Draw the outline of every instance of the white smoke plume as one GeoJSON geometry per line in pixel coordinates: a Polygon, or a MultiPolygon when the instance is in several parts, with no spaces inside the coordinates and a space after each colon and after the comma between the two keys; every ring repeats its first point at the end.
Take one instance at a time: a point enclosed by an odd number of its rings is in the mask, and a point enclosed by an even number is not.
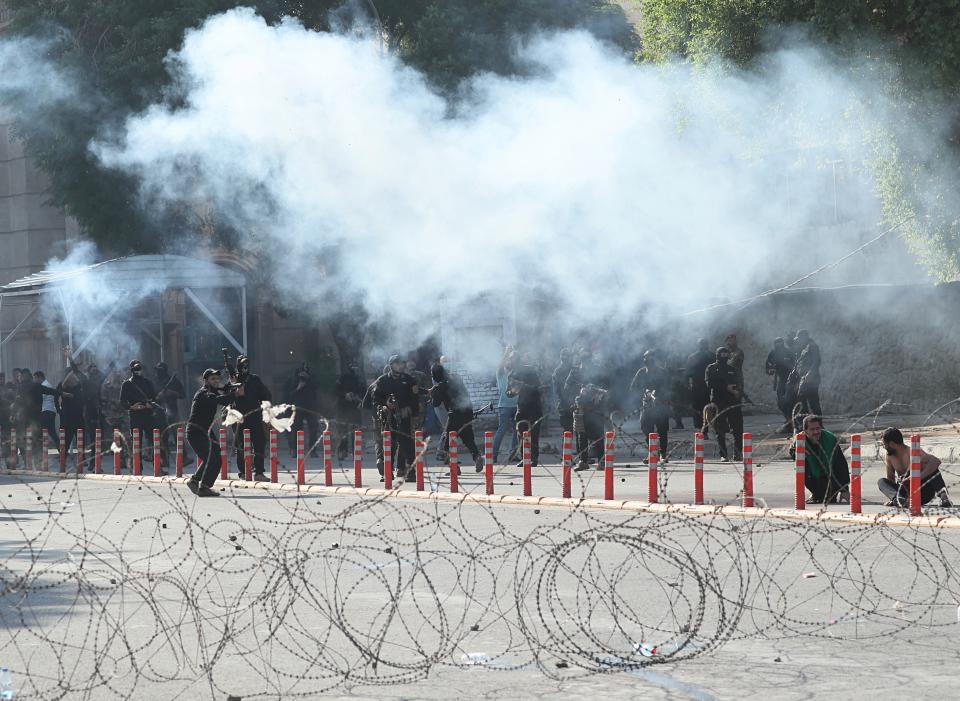
{"type": "MultiPolygon", "coordinates": [[[[271,27],[247,8],[214,17],[187,35],[182,50],[168,60],[183,94],[176,107],[163,103],[129,119],[123,132],[93,145],[104,162],[143,177],[145,202],[209,201],[245,235],[283,295],[323,316],[326,306],[344,297],[362,301],[373,316],[410,328],[483,292],[547,290],[566,319],[612,318],[618,321],[687,309],[784,283],[877,234],[881,213],[867,169],[899,127],[899,109],[864,71],[858,73],[827,53],[800,46],[770,53],[763,73],[635,65],[582,32],[536,37],[519,46],[533,78],[475,77],[465,89],[470,99],[453,111],[421,75],[369,42],[351,35],[309,32],[294,21],[271,27]],[[840,203],[829,176],[840,159],[847,174],[840,203]],[[847,228],[825,228],[841,208],[847,228]]],[[[922,137],[910,145],[928,149],[922,137]]]]}
{"type": "MultiPolygon", "coordinates": [[[[137,285],[119,284],[108,266],[96,265],[104,262],[103,258],[94,245],[87,241],[77,241],[63,259],[52,258],[45,267],[47,271],[61,278],[50,291],[40,295],[40,313],[47,329],[60,328],[66,332],[72,328],[73,351],[95,358],[103,367],[107,362],[116,360],[123,366],[121,359],[135,357],[140,351],[139,324],[155,327],[158,320],[156,313],[157,303],[146,313],[140,307],[145,301],[155,297],[164,289],[161,282],[142,278],[137,285]]],[[[156,333],[159,329],[151,328],[156,333]]]]}

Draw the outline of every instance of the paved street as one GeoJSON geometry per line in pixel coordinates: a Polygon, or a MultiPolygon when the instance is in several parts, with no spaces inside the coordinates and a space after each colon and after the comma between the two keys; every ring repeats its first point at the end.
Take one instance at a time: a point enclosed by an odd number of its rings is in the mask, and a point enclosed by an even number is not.
{"type": "MultiPolygon", "coordinates": [[[[15,683],[25,698],[402,698],[567,697],[571,694],[615,698],[807,698],[829,693],[860,699],[896,686],[933,696],[950,687],[957,660],[960,531],[679,515],[327,496],[227,487],[220,499],[196,500],[182,484],[6,476],[0,479],[3,604],[0,662],[13,668],[15,683]]],[[[772,461],[758,468],[758,492],[786,500],[792,475],[789,463],[772,461]]],[[[707,477],[719,499],[732,500],[737,489],[731,466],[711,465],[707,477]]],[[[646,474],[625,465],[618,467],[618,494],[641,496],[646,474]]],[[[690,467],[673,462],[666,489],[673,500],[685,492],[690,467]]],[[[556,489],[556,470],[536,478],[537,490],[556,489]]],[[[595,475],[584,475],[584,490],[600,489],[595,475]]],[[[508,488],[515,469],[497,476],[508,488]]]]}
{"type": "MultiPolygon", "coordinates": [[[[832,428],[843,433],[860,432],[863,436],[863,510],[867,513],[888,512],[876,485],[884,470],[877,441],[880,432],[889,425],[903,426],[905,435],[915,430],[921,433],[923,447],[943,460],[945,481],[960,495],[960,468],[955,463],[960,455],[960,434],[952,424],[938,423],[924,426],[925,416],[914,415],[845,420],[832,428]]],[[[789,438],[775,430],[780,424],[774,416],[747,417],[746,429],[754,434],[754,491],[757,505],[775,508],[792,508],[794,504],[794,464],[788,453],[789,438]]],[[[636,420],[626,424],[615,445],[615,499],[647,500],[648,495],[647,454],[636,420]]],[[[692,503],[694,482],[693,431],[687,419],[687,429],[670,432],[670,463],[659,467],[659,501],[669,503],[692,503]]],[[[710,437],[705,443],[704,490],[706,503],[739,505],[743,481],[741,464],[719,462],[715,441],[710,437]]],[[[561,438],[554,425],[542,438],[541,464],[532,471],[534,496],[562,497],[561,438]]],[[[593,469],[572,474],[571,497],[598,499],[604,495],[603,472],[593,469]]],[[[518,495],[523,493],[522,470],[514,464],[497,464],[495,468],[495,493],[518,495]]],[[[430,442],[425,453],[426,472],[425,489],[443,492],[450,490],[446,467],[435,460],[435,442],[430,442]]],[[[476,474],[470,454],[461,447],[461,473],[459,491],[465,493],[484,493],[485,486],[483,474],[476,474]]],[[[382,487],[375,469],[372,436],[367,431],[364,456],[363,487],[382,487]]],[[[342,461],[334,460],[333,481],[334,486],[354,486],[353,455],[342,461]]],[[[281,482],[295,482],[296,468],[285,446],[281,441],[279,477],[281,482]]],[[[306,484],[323,484],[323,465],[319,458],[306,460],[306,484]]],[[[393,486],[403,490],[413,490],[415,485],[398,481],[393,486]]],[[[830,511],[849,511],[847,505],[830,505],[830,511]]],[[[230,475],[235,478],[236,472],[231,457],[230,475]]],[[[482,433],[477,442],[482,451],[482,433]]],[[[942,513],[932,505],[931,512],[942,513]]]]}

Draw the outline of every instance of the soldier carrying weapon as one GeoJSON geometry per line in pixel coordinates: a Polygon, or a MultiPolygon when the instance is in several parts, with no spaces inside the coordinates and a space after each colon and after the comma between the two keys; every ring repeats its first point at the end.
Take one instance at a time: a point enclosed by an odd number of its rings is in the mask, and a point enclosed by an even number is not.
{"type": "Polygon", "coordinates": [[[407,473],[408,465],[412,472],[415,452],[413,437],[412,421],[419,404],[418,394],[419,389],[414,378],[405,372],[405,365],[399,355],[392,355],[389,360],[387,371],[376,380],[373,386],[372,397],[374,408],[377,441],[376,460],[377,468],[383,482],[384,466],[384,453],[382,441],[382,431],[391,430],[394,471],[396,476],[405,476],[408,480],[414,476],[407,473]]]}
{"type": "Polygon", "coordinates": [[[253,481],[261,482],[270,481],[264,473],[264,460],[266,444],[266,431],[262,416],[261,402],[272,401],[272,395],[259,376],[250,372],[250,358],[244,354],[238,357],[235,370],[230,361],[226,349],[223,349],[225,366],[230,376],[230,382],[225,389],[235,393],[233,408],[243,415],[243,421],[235,426],[235,440],[236,463],[240,478],[245,480],[244,457],[244,431],[250,430],[253,455],[253,481]],[[243,392],[237,391],[241,387],[243,392]]]}

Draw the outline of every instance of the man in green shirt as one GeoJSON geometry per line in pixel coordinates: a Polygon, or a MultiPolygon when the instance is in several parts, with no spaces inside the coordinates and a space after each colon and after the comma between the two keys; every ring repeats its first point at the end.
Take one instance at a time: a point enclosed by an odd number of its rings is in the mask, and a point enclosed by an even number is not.
{"type": "Polygon", "coordinates": [[[808,504],[849,503],[849,467],[836,435],[824,429],[822,417],[811,414],[804,417],[803,428],[806,442],[805,485],[811,495],[807,500],[808,504]]]}

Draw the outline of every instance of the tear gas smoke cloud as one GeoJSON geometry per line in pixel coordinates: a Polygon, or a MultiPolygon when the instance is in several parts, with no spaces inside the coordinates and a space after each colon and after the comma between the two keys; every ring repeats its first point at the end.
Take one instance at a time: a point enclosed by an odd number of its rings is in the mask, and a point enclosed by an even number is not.
{"type": "MultiPolygon", "coordinates": [[[[61,328],[69,318],[74,331],[74,349],[91,355],[104,367],[106,362],[117,361],[122,368],[127,359],[137,356],[141,348],[140,340],[131,334],[141,322],[156,332],[156,314],[144,315],[139,308],[140,304],[158,295],[164,288],[158,280],[142,279],[137,286],[123,285],[114,280],[109,268],[97,267],[87,274],[70,276],[57,285],[57,290],[40,296],[40,313],[46,328],[61,328]],[[88,339],[86,347],[79,348],[88,339]]],[[[72,246],[70,252],[62,259],[54,258],[47,262],[46,269],[53,273],[72,273],[104,260],[92,243],[81,241],[72,246]]]]}
{"type": "MultiPolygon", "coordinates": [[[[184,202],[210,204],[239,231],[288,306],[300,305],[319,319],[342,301],[362,301],[374,321],[390,320],[385,347],[412,347],[426,335],[424,319],[435,319],[484,292],[551,298],[571,328],[601,318],[618,327],[786,282],[875,235],[881,214],[869,174],[871,163],[899,148],[936,156],[937,127],[919,128],[881,85],[893,69],[877,58],[853,66],[798,39],[765,56],[764,70],[750,74],[725,67],[637,66],[585,33],[571,32],[523,39],[516,48],[531,70],[525,79],[478,75],[463,87],[466,98],[453,108],[416,72],[354,33],[315,33],[292,21],[271,28],[249,9],[237,9],[212,18],[187,34],[181,51],[168,58],[181,98],[130,117],[120,134],[106,134],[92,147],[106,164],[140,175],[147,208],[178,207],[184,202]],[[830,176],[840,160],[846,176],[840,198],[830,176]]],[[[861,264],[852,277],[863,281],[877,274],[861,264]]]]}
{"type": "Polygon", "coordinates": [[[536,77],[520,80],[481,74],[469,83],[470,105],[454,114],[419,74],[355,36],[309,32],[293,21],[272,28],[245,8],[215,17],[188,35],[181,51],[169,60],[187,99],[183,107],[160,105],[130,119],[121,138],[94,146],[107,164],[140,174],[148,202],[213,201],[250,240],[283,296],[322,312],[332,297],[361,299],[376,319],[388,316],[408,326],[484,291],[537,287],[551,291],[567,318],[583,320],[602,314],[623,321],[639,314],[681,310],[714,298],[740,296],[768,281],[785,282],[794,271],[806,272],[825,251],[851,249],[866,230],[874,233],[879,211],[866,177],[846,185],[843,207],[856,223],[845,236],[823,236],[817,251],[785,249],[821,223],[832,206],[822,162],[839,156],[861,167],[876,155],[877,136],[890,131],[892,106],[825,55],[807,47],[771,53],[763,77],[725,70],[697,73],[685,67],[637,67],[585,34],[575,32],[534,38],[518,49],[536,77]],[[324,281],[319,269],[336,255],[335,274],[324,281]]]}

